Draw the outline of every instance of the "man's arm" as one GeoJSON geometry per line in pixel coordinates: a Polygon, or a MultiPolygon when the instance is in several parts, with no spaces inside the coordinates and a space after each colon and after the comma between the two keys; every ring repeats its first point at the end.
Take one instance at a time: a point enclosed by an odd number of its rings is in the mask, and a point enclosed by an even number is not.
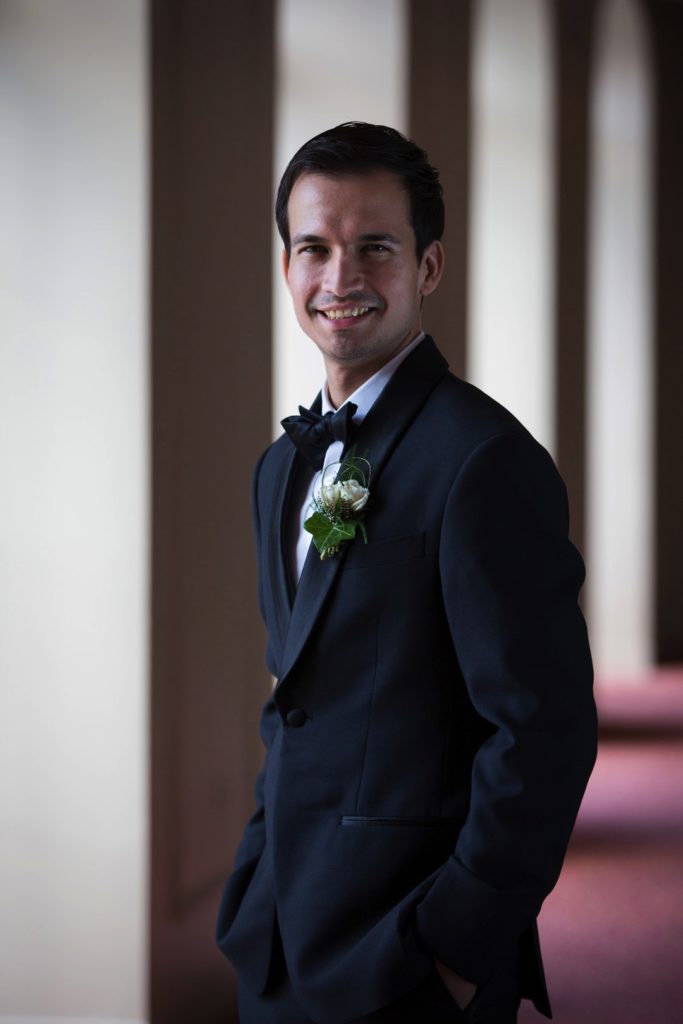
{"type": "MultiPolygon", "coordinates": [[[[259,856],[265,844],[264,797],[264,789],[266,768],[264,763],[256,779],[254,788],[255,808],[247,823],[235,857],[234,870],[238,869],[245,863],[259,856]]],[[[266,756],[278,723],[279,715],[271,696],[264,706],[261,717],[261,738],[266,748],[266,756]]]]}
{"type": "Polygon", "coordinates": [[[457,655],[474,709],[494,728],[474,759],[469,813],[453,853],[416,911],[416,929],[421,943],[435,957],[470,982],[483,984],[537,915],[542,902],[557,880],[580,801],[595,758],[596,722],[592,688],[592,669],[585,627],[576,599],[584,576],[581,558],[567,538],[568,521],[565,489],[548,454],[526,434],[492,437],[472,454],[453,485],[444,517],[440,556],[444,603],[457,655]]]}
{"type": "MultiPolygon", "coordinates": [[[[235,860],[235,869],[239,868],[242,864],[260,853],[265,843],[264,806],[265,761],[257,777],[254,789],[255,809],[245,827],[243,838],[238,848],[235,860]]],[[[256,553],[259,609],[265,623],[262,568],[263,546],[262,542],[258,491],[260,471],[268,449],[259,458],[252,475],[251,488],[251,506],[254,544],[256,553]]],[[[278,724],[277,712],[271,696],[263,707],[260,723],[260,736],[266,750],[266,756],[278,724]]],[[[267,666],[273,675],[272,653],[269,645],[266,656],[267,666]]]]}

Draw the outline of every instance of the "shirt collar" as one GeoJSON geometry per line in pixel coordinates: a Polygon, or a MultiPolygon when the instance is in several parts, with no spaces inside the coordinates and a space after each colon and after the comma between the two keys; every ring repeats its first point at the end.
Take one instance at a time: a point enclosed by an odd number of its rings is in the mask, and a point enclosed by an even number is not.
{"type": "MultiPolygon", "coordinates": [[[[417,336],[357,389],[341,404],[340,409],[348,402],[352,402],[357,405],[357,410],[353,417],[354,424],[359,425],[368,413],[398,367],[410,353],[425,338],[425,332],[421,331],[417,336]]],[[[335,408],[330,401],[327,379],[322,385],[322,413],[334,412],[335,408]]]]}

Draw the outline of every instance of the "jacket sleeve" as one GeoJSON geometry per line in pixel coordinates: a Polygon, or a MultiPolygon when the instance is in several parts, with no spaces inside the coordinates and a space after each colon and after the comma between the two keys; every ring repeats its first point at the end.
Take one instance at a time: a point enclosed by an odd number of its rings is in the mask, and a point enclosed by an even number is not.
{"type": "MultiPolygon", "coordinates": [[[[245,827],[244,834],[236,854],[235,869],[239,868],[244,862],[260,854],[265,842],[264,807],[265,761],[257,777],[254,788],[255,808],[245,827]]],[[[265,622],[262,574],[262,545],[258,495],[259,473],[268,450],[267,448],[256,465],[252,476],[251,493],[251,505],[254,541],[257,561],[259,607],[265,622]]],[[[266,757],[278,724],[278,713],[271,696],[263,707],[260,724],[260,736],[265,748],[266,757]]],[[[265,658],[272,675],[271,663],[272,659],[269,649],[265,658]]]]}
{"type": "Polygon", "coordinates": [[[474,451],[454,481],[445,511],[440,551],[440,567],[444,604],[457,656],[473,707],[492,730],[473,760],[469,813],[453,852],[416,910],[416,933],[425,949],[471,981],[483,984],[526,927],[532,923],[559,874],[582,795],[595,760],[597,730],[592,688],[592,667],[585,626],[577,601],[584,574],[582,559],[569,540],[566,491],[549,455],[529,435],[518,433],[491,438],[474,451]]]}
{"type": "MultiPolygon", "coordinates": [[[[266,766],[265,761],[257,777],[254,789],[255,808],[245,827],[242,839],[238,847],[235,858],[234,870],[238,869],[246,862],[252,860],[260,855],[265,845],[264,799],[264,790],[266,766]]],[[[266,749],[266,759],[278,721],[279,716],[272,696],[264,706],[261,717],[261,726],[260,731],[262,740],[266,749]]]]}
{"type": "MultiPolygon", "coordinates": [[[[260,733],[265,749],[264,762],[255,782],[255,808],[246,825],[234,859],[233,869],[224,886],[216,926],[216,939],[219,947],[230,956],[230,945],[233,926],[266,844],[266,835],[264,815],[264,791],[268,753],[277,729],[279,717],[272,695],[266,702],[262,712],[260,733]]],[[[260,573],[261,541],[258,505],[258,476],[263,460],[263,456],[256,467],[252,482],[252,510],[255,542],[259,569],[259,603],[263,614],[262,586],[260,573]]]]}

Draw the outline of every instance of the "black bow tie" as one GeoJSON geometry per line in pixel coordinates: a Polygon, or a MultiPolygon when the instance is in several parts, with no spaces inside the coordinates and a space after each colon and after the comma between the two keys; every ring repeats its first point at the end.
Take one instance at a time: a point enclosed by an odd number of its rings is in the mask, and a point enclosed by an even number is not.
{"type": "Polygon", "coordinates": [[[304,458],[318,471],[323,467],[327,447],[335,441],[347,442],[350,438],[352,429],[352,418],[358,407],[353,403],[348,402],[338,410],[323,415],[299,406],[300,415],[288,416],[280,422],[283,428],[304,458]]]}

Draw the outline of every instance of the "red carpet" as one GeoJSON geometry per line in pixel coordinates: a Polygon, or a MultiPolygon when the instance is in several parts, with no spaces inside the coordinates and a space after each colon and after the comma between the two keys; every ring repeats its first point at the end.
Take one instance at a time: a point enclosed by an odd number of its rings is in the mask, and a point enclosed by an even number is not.
{"type": "MultiPolygon", "coordinates": [[[[641,687],[597,692],[603,730],[597,765],[586,795],[560,882],[543,907],[540,925],[555,1024],[683,1024],[683,672],[660,673],[641,687]]],[[[542,1019],[526,1002],[520,1016],[520,1024],[539,1024],[542,1019]]]]}

